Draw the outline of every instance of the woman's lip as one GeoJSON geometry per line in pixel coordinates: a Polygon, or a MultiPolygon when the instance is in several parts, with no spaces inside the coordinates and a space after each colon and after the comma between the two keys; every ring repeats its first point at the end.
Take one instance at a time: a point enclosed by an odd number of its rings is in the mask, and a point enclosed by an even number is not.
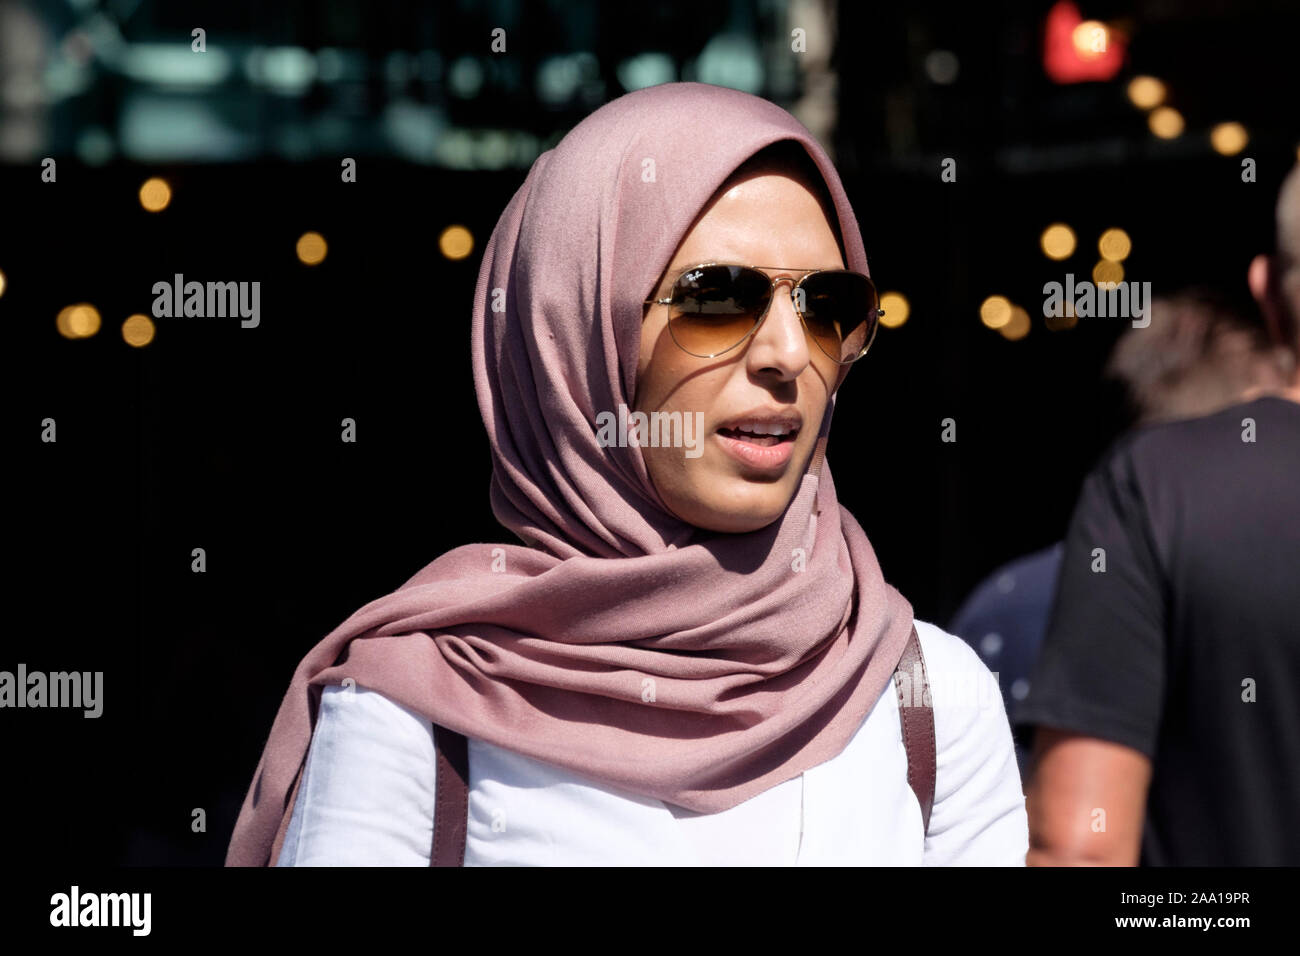
{"type": "Polygon", "coordinates": [[[792,439],[781,441],[774,445],[765,446],[732,438],[715,431],[714,436],[728,454],[742,463],[759,470],[777,472],[783,470],[791,459],[795,442],[792,439]]]}

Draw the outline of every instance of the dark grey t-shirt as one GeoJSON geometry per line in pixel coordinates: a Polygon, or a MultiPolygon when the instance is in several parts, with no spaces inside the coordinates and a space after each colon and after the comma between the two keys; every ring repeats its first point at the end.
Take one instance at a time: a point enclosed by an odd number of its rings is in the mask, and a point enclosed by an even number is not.
{"type": "Polygon", "coordinates": [[[1117,442],[1085,480],[1068,533],[1059,589],[1046,639],[1016,723],[1057,727],[1128,745],[1153,759],[1153,774],[1141,851],[1142,865],[1300,865],[1300,404],[1267,396],[1202,418],[1141,428],[1117,442]]]}

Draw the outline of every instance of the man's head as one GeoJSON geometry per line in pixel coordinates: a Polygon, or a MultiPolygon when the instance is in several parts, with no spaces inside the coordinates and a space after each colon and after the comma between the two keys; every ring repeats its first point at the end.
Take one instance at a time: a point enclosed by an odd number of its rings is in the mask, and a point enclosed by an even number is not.
{"type": "MultiPolygon", "coordinates": [[[[1274,255],[1259,254],[1251,263],[1248,272],[1248,284],[1261,310],[1273,341],[1288,348],[1294,356],[1300,357],[1300,163],[1287,176],[1280,191],[1276,209],[1276,251],[1274,255]]],[[[1300,389],[1300,361],[1292,362],[1291,385],[1300,389]]]]}
{"type": "Polygon", "coordinates": [[[1156,298],[1151,305],[1149,325],[1127,329],[1118,340],[1105,367],[1106,376],[1122,384],[1137,424],[1201,416],[1250,398],[1256,393],[1286,390],[1294,362],[1294,352],[1270,341],[1270,334],[1258,317],[1238,308],[1224,296],[1206,288],[1195,288],[1156,298]]]}

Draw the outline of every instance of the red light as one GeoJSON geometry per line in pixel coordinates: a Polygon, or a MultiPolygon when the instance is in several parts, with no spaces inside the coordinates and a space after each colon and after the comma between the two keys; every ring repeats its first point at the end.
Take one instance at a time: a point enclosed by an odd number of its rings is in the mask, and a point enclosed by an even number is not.
{"type": "Polygon", "coordinates": [[[1113,29],[1106,30],[1104,37],[1104,49],[1097,49],[1085,43],[1082,50],[1075,36],[1076,30],[1084,21],[1077,6],[1069,0],[1059,0],[1048,13],[1045,24],[1044,53],[1044,68],[1051,81],[1062,84],[1092,81],[1105,81],[1114,78],[1123,65],[1126,44],[1123,36],[1113,29]]]}

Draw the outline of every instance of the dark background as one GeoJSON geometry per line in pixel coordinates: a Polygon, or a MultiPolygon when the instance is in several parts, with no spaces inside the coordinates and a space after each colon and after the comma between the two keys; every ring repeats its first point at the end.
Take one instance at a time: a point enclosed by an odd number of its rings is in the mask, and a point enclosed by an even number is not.
{"type": "MultiPolygon", "coordinates": [[[[0,13],[33,12],[53,44],[102,41],[102,15],[129,41],[188,45],[191,26],[205,27],[209,46],[352,49],[361,72],[284,95],[236,77],[203,92],[166,90],[94,58],[84,91],[48,96],[39,141],[0,164],[0,306],[9,510],[8,622],[0,649],[0,669],[104,671],[104,716],[32,709],[0,711],[7,849],[75,863],[218,865],[268,730],[297,661],[356,608],[396,587],[441,553],[469,541],[510,541],[488,510],[489,457],[469,372],[469,316],[481,249],[531,161],[465,169],[394,146],[381,119],[396,101],[429,111],[441,130],[520,129],[548,146],[594,108],[622,93],[617,65],[644,50],[665,50],[678,79],[700,78],[700,51],[724,31],[757,43],[765,64],[789,50],[785,3],[288,3],[1,3],[0,13]],[[159,319],[156,340],[136,350],[117,331],[127,314],[151,312],[152,285],[179,273],[196,280],[262,281],[261,327],[244,330],[235,319],[159,319]],[[207,109],[242,136],[237,147],[181,143],[166,160],[131,142],[132,114],[155,93],[184,109],[207,109]],[[474,95],[452,92],[447,74],[388,72],[393,51],[488,58],[491,27],[507,28],[509,49],[474,95]],[[539,99],[531,79],[549,56],[585,51],[595,65],[570,97],[539,99]],[[58,309],[91,301],[105,318],[97,336],[72,342],[55,331],[58,309]],[[436,237],[453,222],[470,228],[476,248],[461,262],[440,255],[436,237]],[[173,185],[172,205],[160,215],[142,211],[135,192],[153,174],[173,185]],[[294,241],[309,228],[327,237],[328,258],[313,268],[295,260],[294,241]],[[340,183],[339,157],[358,158],[358,182],[340,183]],[[58,159],[57,184],[39,181],[43,156],[58,159]],[[40,421],[57,419],[58,443],[40,442],[40,421]],[[343,417],[357,420],[356,444],[339,440],[343,417]],[[207,573],[190,571],[194,547],[207,549],[207,573]],[[207,810],[207,832],[191,833],[191,810],[207,810]]],[[[1296,56],[1300,7],[1290,3],[1085,3],[1083,15],[1120,25],[1130,36],[1124,67],[1113,81],[1055,85],[1042,70],[1044,4],[842,4],[833,21],[836,122],[828,142],[856,208],[876,281],[909,297],[912,317],[899,329],[885,329],[841,392],[828,453],[841,499],[867,530],[887,575],[925,619],[944,624],[970,588],[996,565],[1061,537],[1083,472],[1125,423],[1119,397],[1098,372],[1124,320],[1093,320],[1050,332],[1040,318],[1043,282],[1089,274],[1101,230],[1120,225],[1135,241],[1124,276],[1166,292],[1197,281],[1243,300],[1249,258],[1272,247],[1272,203],[1300,143],[1296,56]],[[1157,140],[1123,90],[1137,73],[1160,76],[1188,124],[1178,140],[1157,140]],[[1009,296],[1035,316],[1031,334],[1013,343],[979,323],[978,304],[993,292],[1009,296]],[[1051,221],[1068,221],[1079,238],[1075,256],[1057,264],[1039,251],[1039,233],[1051,221]],[[1240,156],[1218,156],[1206,135],[1221,120],[1243,122],[1252,138],[1240,156]],[[961,65],[955,83],[933,83],[922,63],[932,49],[953,50],[961,65]],[[940,182],[942,158],[958,159],[958,182],[940,182]],[[942,418],[957,419],[957,443],[940,442],[942,418]],[[1257,160],[1258,183],[1240,181],[1244,156],[1257,160]]],[[[788,107],[804,92],[800,80],[771,71],[757,91],[788,107]]],[[[168,142],[167,120],[146,114],[158,142],[168,142]]],[[[11,98],[0,123],[18,122],[11,98]]]]}

